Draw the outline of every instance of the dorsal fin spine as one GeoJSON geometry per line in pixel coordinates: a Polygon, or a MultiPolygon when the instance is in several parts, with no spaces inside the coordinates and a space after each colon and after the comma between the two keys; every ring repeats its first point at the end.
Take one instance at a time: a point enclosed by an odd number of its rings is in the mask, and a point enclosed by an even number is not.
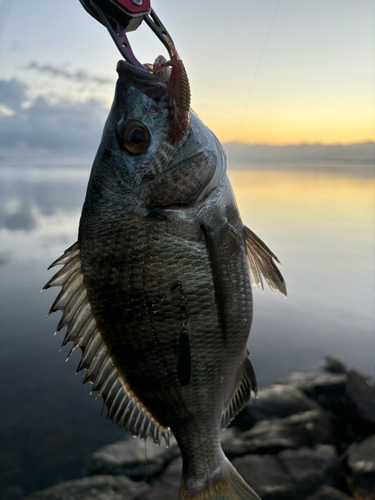
{"type": "Polygon", "coordinates": [[[105,404],[108,408],[108,416],[113,422],[130,431],[133,435],[137,435],[145,439],[150,432],[153,436],[154,442],[160,445],[160,438],[164,437],[167,444],[169,440],[169,429],[160,425],[134,393],[128,383],[118,371],[114,364],[98,329],[91,308],[84,283],[81,265],[79,246],[77,242],[50,266],[63,265],[63,268],[58,271],[47,284],[44,289],[54,286],[61,286],[62,288],[52,306],[50,313],[61,309],[63,313],[57,327],[57,331],[67,326],[67,331],[62,346],[71,340],[73,343],[68,358],[77,347],[81,348],[83,352],[77,371],[87,368],[87,373],[82,383],[90,382],[94,384],[91,392],[98,391],[98,397],[102,396],[105,404]]]}
{"type": "Polygon", "coordinates": [[[115,368],[112,363],[112,368],[107,377],[98,391],[98,397],[101,396],[106,395],[113,382],[117,376],[117,374],[115,368]]]}
{"type": "Polygon", "coordinates": [[[78,268],[70,277],[66,284],[65,284],[55,300],[49,312],[49,316],[52,312],[56,312],[58,310],[64,310],[67,306],[70,300],[72,295],[82,286],[82,274],[78,268]]]}
{"type": "Polygon", "coordinates": [[[60,319],[59,323],[57,327],[57,331],[60,331],[63,327],[68,326],[84,300],[86,299],[86,291],[79,289],[74,295],[64,311],[60,319]]]}
{"type": "Polygon", "coordinates": [[[48,270],[57,265],[66,265],[72,258],[78,254],[79,254],[79,246],[78,242],[76,242],[64,252],[64,254],[54,261],[48,268],[48,270]]]}
{"type": "Polygon", "coordinates": [[[69,338],[75,340],[78,336],[82,340],[80,345],[85,345],[83,339],[88,340],[89,336],[90,329],[85,327],[86,325],[90,326],[90,319],[92,318],[91,311],[89,304],[87,300],[85,300],[78,309],[68,326],[67,330],[67,334],[69,338]],[[84,335],[79,335],[84,328],[84,335]],[[89,332],[86,331],[89,330],[89,332]]]}
{"type": "Polygon", "coordinates": [[[119,425],[120,420],[122,415],[124,411],[128,400],[128,396],[126,392],[124,391],[122,398],[115,412],[110,417],[113,423],[119,425]]]}
{"type": "Polygon", "coordinates": [[[116,399],[117,393],[121,390],[122,386],[120,378],[116,377],[116,378],[110,388],[106,396],[106,402],[108,401],[108,405],[112,406],[115,399],[116,399]]]}
{"type": "MultiPolygon", "coordinates": [[[[77,372],[83,369],[87,369],[96,353],[97,353],[101,345],[102,341],[98,331],[96,330],[91,337],[91,338],[85,349],[83,354],[79,366],[78,364],[77,372]]],[[[80,347],[83,348],[82,344],[80,347]]]]}
{"type": "Polygon", "coordinates": [[[93,387],[93,391],[97,391],[102,385],[106,379],[113,367],[113,364],[109,355],[108,353],[107,358],[107,359],[103,364],[94,382],[93,387]]]}
{"type": "Polygon", "coordinates": [[[66,333],[62,346],[65,346],[68,341],[73,341],[72,349],[82,345],[85,345],[92,335],[96,328],[96,324],[93,318],[89,316],[80,331],[78,328],[79,324],[77,322],[77,328],[71,328],[69,327],[66,333]]]}
{"type": "Polygon", "coordinates": [[[125,425],[125,429],[128,430],[127,427],[127,426],[129,422],[131,415],[136,405],[135,401],[131,399],[130,400],[128,404],[124,413],[123,420],[124,424],[127,419],[128,423],[126,424],[125,425]]]}
{"type": "Polygon", "coordinates": [[[118,412],[122,402],[125,396],[125,392],[122,387],[121,387],[119,391],[117,393],[109,411],[107,417],[112,420],[118,412]]]}
{"type": "Polygon", "coordinates": [[[107,351],[105,346],[104,343],[103,343],[99,350],[96,354],[91,362],[89,368],[88,366],[87,372],[83,380],[83,384],[87,382],[92,383],[93,383],[101,367],[104,362],[107,355],[107,351]]]}
{"type": "Polygon", "coordinates": [[[43,288],[43,290],[47,289],[54,286],[63,286],[67,282],[70,277],[76,270],[80,268],[81,264],[79,255],[77,255],[66,265],[57,273],[53,276],[43,288]]]}

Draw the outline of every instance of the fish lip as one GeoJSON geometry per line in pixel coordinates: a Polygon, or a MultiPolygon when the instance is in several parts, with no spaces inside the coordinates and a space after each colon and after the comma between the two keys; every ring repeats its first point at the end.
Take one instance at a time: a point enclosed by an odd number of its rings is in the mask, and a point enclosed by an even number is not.
{"type": "Polygon", "coordinates": [[[133,75],[140,78],[141,79],[152,79],[154,75],[145,70],[143,70],[139,67],[129,63],[127,61],[123,60],[119,60],[116,67],[116,70],[119,76],[119,78],[126,78],[130,75],[133,75]]]}
{"type": "Polygon", "coordinates": [[[155,100],[159,100],[166,95],[167,87],[165,80],[162,76],[152,74],[123,60],[117,62],[116,70],[119,76],[118,81],[127,81],[148,96],[155,100]]]}

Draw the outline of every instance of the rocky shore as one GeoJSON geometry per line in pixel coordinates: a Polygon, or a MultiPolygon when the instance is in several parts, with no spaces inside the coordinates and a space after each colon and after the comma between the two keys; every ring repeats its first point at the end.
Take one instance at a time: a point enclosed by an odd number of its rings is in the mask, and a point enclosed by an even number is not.
{"type": "MultiPolygon", "coordinates": [[[[375,500],[375,382],[352,370],[348,370],[340,360],[333,358],[326,358],[324,373],[294,373],[271,386],[261,389],[259,393],[222,434],[223,450],[243,477],[264,500],[375,500]]],[[[128,439],[103,447],[88,458],[84,478],[59,484],[33,494],[28,500],[177,500],[182,466],[179,449],[173,438],[168,449],[163,446],[157,447],[137,439],[128,439]]]]}

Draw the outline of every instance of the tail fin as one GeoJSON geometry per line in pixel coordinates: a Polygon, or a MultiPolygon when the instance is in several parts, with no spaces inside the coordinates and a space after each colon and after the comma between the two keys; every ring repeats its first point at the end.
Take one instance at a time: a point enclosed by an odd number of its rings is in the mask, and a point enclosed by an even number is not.
{"type": "Polygon", "coordinates": [[[179,500],[262,500],[254,491],[243,479],[230,462],[225,458],[221,468],[205,481],[195,479],[184,475],[180,487],[179,500]]]}

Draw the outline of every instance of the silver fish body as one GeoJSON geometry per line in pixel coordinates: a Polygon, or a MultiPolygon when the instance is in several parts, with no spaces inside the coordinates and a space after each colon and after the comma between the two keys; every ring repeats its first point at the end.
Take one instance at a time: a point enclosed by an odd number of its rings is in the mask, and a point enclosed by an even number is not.
{"type": "Polygon", "coordinates": [[[275,290],[285,293],[285,284],[273,260],[277,258],[251,231],[243,226],[226,172],[226,157],[221,145],[209,129],[192,112],[188,132],[177,143],[168,136],[170,110],[163,77],[149,75],[122,62],[118,67],[119,77],[114,101],[93,166],[81,218],[78,241],[57,263],[65,264],[63,268],[46,286],[62,285],[63,289],[52,310],[63,309],[63,316],[59,326],[68,326],[65,342],[73,340],[73,348],[82,347],[83,355],[80,367],[88,370],[86,377],[104,398],[111,420],[143,439],[151,433],[156,443],[171,430],[177,439],[184,461],[180,499],[259,499],[224,457],[220,443],[220,433],[248,401],[252,391],[256,391],[256,381],[246,347],[252,319],[252,284],[262,284],[261,274],[275,290]],[[141,131],[147,143],[143,152],[128,152],[123,137],[135,130],[135,147],[142,142],[141,131]]]}

